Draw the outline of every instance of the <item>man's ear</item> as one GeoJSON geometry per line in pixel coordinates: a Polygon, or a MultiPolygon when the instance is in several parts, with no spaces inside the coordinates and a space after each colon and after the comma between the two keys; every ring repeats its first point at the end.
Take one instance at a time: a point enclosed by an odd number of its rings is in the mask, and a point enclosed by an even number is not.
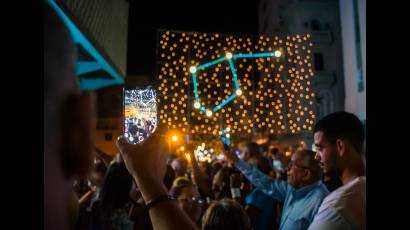
{"type": "Polygon", "coordinates": [[[307,180],[310,178],[312,173],[311,174],[311,170],[305,170],[304,179],[307,180]]]}
{"type": "Polygon", "coordinates": [[[66,178],[69,178],[75,175],[80,176],[85,176],[91,168],[94,153],[96,119],[95,112],[95,94],[88,92],[77,96],[72,96],[64,103],[62,118],[63,126],[62,133],[63,138],[61,141],[62,145],[62,162],[61,162],[66,178]]]}
{"type": "Polygon", "coordinates": [[[345,155],[346,148],[346,144],[344,140],[342,139],[337,139],[336,142],[336,148],[339,155],[339,157],[343,157],[344,153],[345,155]]]}

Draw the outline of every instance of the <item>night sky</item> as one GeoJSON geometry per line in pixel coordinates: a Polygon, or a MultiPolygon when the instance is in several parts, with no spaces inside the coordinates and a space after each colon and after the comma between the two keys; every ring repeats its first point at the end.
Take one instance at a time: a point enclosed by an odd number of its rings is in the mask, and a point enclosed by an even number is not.
{"type": "Polygon", "coordinates": [[[245,34],[256,34],[258,26],[258,0],[247,0],[245,5],[237,1],[228,0],[188,1],[162,1],[145,2],[139,1],[130,1],[128,39],[127,78],[131,75],[147,75],[154,78],[155,68],[155,56],[157,29],[183,30],[188,31],[228,33],[245,34]]]}

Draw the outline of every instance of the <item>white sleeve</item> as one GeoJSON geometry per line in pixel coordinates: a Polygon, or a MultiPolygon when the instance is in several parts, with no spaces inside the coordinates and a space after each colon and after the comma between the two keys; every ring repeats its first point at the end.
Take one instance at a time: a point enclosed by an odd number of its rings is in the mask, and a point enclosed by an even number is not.
{"type": "Polygon", "coordinates": [[[344,217],[339,214],[337,210],[332,207],[328,207],[318,212],[315,216],[312,223],[311,224],[308,229],[309,230],[348,230],[352,229],[353,230],[359,229],[358,226],[354,226],[353,224],[348,222],[344,217]]]}

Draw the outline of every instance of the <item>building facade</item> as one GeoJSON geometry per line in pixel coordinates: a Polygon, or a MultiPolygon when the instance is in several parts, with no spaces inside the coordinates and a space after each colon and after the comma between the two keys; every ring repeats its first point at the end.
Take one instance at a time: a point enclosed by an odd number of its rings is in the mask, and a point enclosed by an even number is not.
{"type": "Polygon", "coordinates": [[[345,85],[345,110],[356,114],[365,125],[366,123],[366,0],[339,0],[341,25],[343,54],[343,62],[345,85]]]}
{"type": "MultiPolygon", "coordinates": [[[[312,54],[314,77],[314,89],[317,94],[315,99],[317,120],[328,114],[337,111],[345,110],[345,93],[343,57],[339,2],[338,0],[279,0],[275,1],[269,0],[261,0],[259,7],[259,33],[271,35],[302,34],[310,34],[313,42],[312,54]]],[[[307,149],[311,147],[313,141],[311,132],[297,136],[297,138],[293,137],[295,145],[299,145],[302,141],[307,149]]],[[[285,136],[281,138],[283,142],[290,138],[285,136]]]]}

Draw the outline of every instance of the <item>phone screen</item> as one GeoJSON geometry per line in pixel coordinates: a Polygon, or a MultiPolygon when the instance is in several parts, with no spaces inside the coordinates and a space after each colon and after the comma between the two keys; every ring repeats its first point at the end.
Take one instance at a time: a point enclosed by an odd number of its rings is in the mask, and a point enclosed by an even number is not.
{"type": "Polygon", "coordinates": [[[157,112],[156,91],[152,88],[148,87],[146,88],[124,88],[124,122],[123,120],[124,128],[124,135],[127,139],[129,143],[136,144],[140,143],[147,139],[157,128],[157,112]]]}

